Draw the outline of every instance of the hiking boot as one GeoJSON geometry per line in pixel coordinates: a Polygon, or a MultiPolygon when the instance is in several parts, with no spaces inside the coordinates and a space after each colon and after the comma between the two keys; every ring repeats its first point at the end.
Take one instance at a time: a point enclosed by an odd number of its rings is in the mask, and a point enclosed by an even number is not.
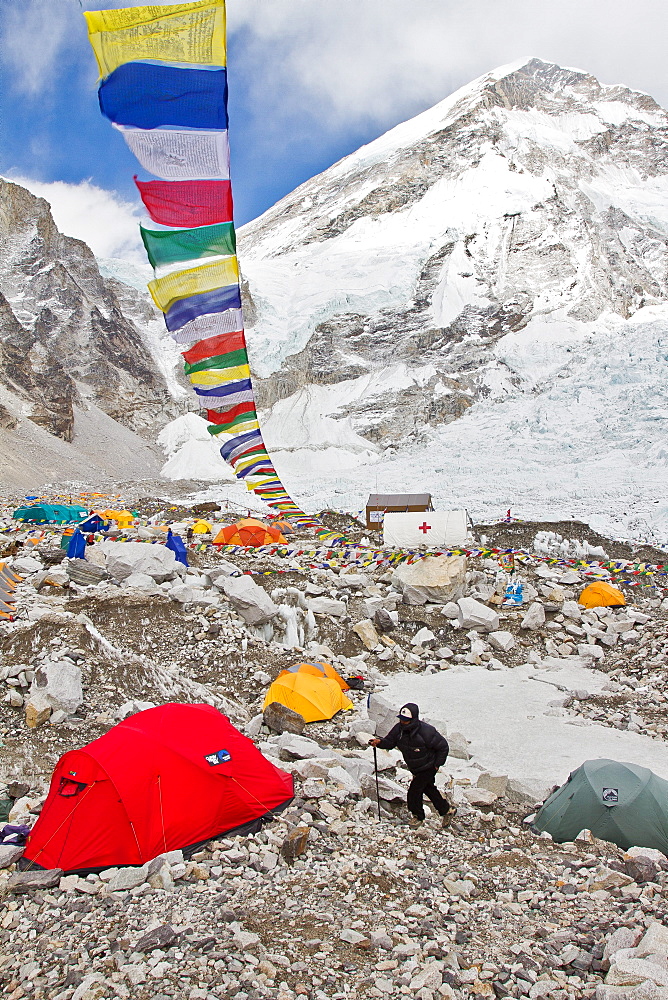
{"type": "Polygon", "coordinates": [[[458,810],[456,806],[451,805],[449,809],[446,813],[442,815],[441,820],[441,824],[443,828],[448,828],[456,815],[458,810]]]}
{"type": "Polygon", "coordinates": [[[409,821],[408,819],[408,824],[411,829],[417,829],[421,827],[424,821],[416,816],[410,816],[409,821]]]}

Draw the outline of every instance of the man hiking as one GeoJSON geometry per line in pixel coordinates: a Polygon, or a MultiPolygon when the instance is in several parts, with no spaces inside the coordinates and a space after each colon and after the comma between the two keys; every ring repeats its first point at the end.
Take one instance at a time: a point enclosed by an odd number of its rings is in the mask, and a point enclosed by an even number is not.
{"type": "Polygon", "coordinates": [[[413,777],[407,792],[407,806],[411,814],[409,825],[417,828],[425,819],[423,796],[425,793],[441,817],[444,826],[448,825],[457,810],[441,794],[435,784],[435,777],[438,770],[446,761],[449,751],[448,742],[434,727],[420,720],[418,705],[409,702],[401,708],[398,716],[399,721],[384,738],[371,740],[368,745],[384,749],[399,749],[413,777]]]}

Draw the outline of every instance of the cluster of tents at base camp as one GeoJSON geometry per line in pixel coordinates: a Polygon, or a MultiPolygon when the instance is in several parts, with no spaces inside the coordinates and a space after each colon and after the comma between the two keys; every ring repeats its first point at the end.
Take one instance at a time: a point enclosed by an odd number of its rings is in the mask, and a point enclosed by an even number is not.
{"type": "Polygon", "coordinates": [[[266,525],[257,519],[245,518],[233,524],[223,527],[212,541],[213,545],[225,545],[229,544],[254,547],[276,543],[286,543],[286,539],[280,529],[272,525],[266,525]]]}
{"type": "Polygon", "coordinates": [[[349,690],[350,686],[331,665],[323,662],[300,662],[280,672],[268,690],[263,705],[263,711],[271,704],[278,703],[302,716],[306,723],[331,719],[339,711],[354,708],[353,703],[345,696],[344,691],[349,690]]]}
{"type": "MultiPolygon", "coordinates": [[[[62,869],[66,872],[84,874],[114,867],[140,866],[163,853],[180,849],[187,855],[207,841],[223,835],[255,832],[294,799],[293,777],[274,765],[213,706],[171,703],[135,714],[83,748],[65,753],[55,766],[47,799],[29,836],[19,868],[62,869]]],[[[544,804],[533,820],[535,830],[547,830],[557,842],[571,841],[584,829],[623,848],[647,846],[668,854],[668,783],[643,767],[606,760],[586,761],[544,804]]],[[[296,669],[289,676],[310,676],[296,669]]]]}
{"type": "Polygon", "coordinates": [[[77,524],[84,530],[100,530],[101,527],[113,522],[121,529],[131,527],[137,514],[127,510],[106,509],[89,513],[88,509],[76,504],[52,504],[42,503],[16,509],[13,514],[13,519],[32,524],[77,524]]]}
{"type": "MultiPolygon", "coordinates": [[[[121,530],[133,527],[138,512],[108,509],[90,512],[79,505],[41,503],[16,509],[13,514],[13,519],[29,524],[61,524],[77,526],[84,532],[102,531],[114,525],[121,530]]],[[[287,535],[294,534],[295,527],[282,518],[268,525],[257,519],[248,517],[221,528],[212,540],[213,545],[236,545],[251,547],[273,544],[285,544],[287,535]]],[[[195,535],[214,534],[214,524],[198,517],[188,529],[195,535]]],[[[166,530],[169,525],[159,526],[166,530]]]]}

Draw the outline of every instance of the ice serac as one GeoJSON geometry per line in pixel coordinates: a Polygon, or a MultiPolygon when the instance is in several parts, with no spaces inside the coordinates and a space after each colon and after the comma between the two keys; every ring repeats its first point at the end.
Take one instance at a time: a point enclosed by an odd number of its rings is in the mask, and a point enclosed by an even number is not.
{"type": "Polygon", "coordinates": [[[604,86],[589,74],[533,59],[487,74],[314,177],[240,231],[239,254],[244,273],[252,362],[264,380],[257,383],[269,447],[280,451],[285,468],[296,469],[310,450],[312,468],[349,467],[375,459],[372,451],[430,442],[436,433],[471,410],[549,390],[577,374],[581,359],[609,356],[602,342],[611,335],[625,336],[625,320],[665,304],[668,296],[668,114],[650,97],[621,86],[604,86]]]}
{"type": "Polygon", "coordinates": [[[157,472],[159,459],[151,446],[160,427],[181,411],[177,379],[156,360],[153,339],[159,316],[144,294],[110,277],[104,278],[92,252],[84,242],[63,235],[55,225],[48,203],[17,184],[0,179],[0,349],[0,469],[4,483],[22,486],[21,469],[33,485],[35,473],[62,477],[88,469],[131,475],[133,471],[157,472]],[[104,457],[100,453],[100,441],[105,440],[104,457]]]}

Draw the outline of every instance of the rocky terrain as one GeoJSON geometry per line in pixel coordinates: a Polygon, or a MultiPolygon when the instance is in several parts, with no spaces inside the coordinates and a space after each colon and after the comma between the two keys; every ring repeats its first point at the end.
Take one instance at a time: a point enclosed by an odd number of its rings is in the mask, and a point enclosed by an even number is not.
{"type": "MultiPolygon", "coordinates": [[[[136,528],[90,545],[86,561],[63,559],[56,532],[32,533],[3,521],[2,557],[19,574],[14,619],[0,624],[2,669],[0,798],[11,798],[10,822],[35,822],[57,757],[107,731],[116,721],[143,708],[168,701],[205,701],[217,706],[295,781],[296,798],[288,809],[252,837],[219,837],[189,858],[176,850],[139,868],[115,869],[86,877],[15,870],[20,848],[0,847],[0,974],[7,997],[87,1000],[117,997],[240,1000],[403,996],[420,998],[553,997],[557,1000],[665,1000],[668,988],[668,860],[646,848],[625,853],[585,832],[574,842],[560,845],[531,832],[530,817],[536,806],[529,759],[521,768],[499,758],[494,769],[483,766],[475,716],[453,732],[446,703],[422,705],[450,740],[451,753],[440,779],[459,810],[448,830],[431,815],[421,829],[408,830],[404,801],[408,776],[397,753],[380,752],[380,820],[368,739],[394,721],[394,683],[467,677],[479,684],[531,670],[549,683],[556,665],[596,680],[596,696],[578,687],[552,691],[544,722],[559,722],[576,755],[578,733],[615,733],[623,740],[638,740],[660,762],[668,732],[665,693],[668,610],[661,572],[637,567],[662,562],[662,553],[616,545],[614,553],[583,525],[488,525],[478,528],[468,556],[439,556],[394,566],[375,548],[315,549],[312,538],[297,538],[286,548],[217,551],[201,541],[190,550],[190,568],[180,567],[157,541],[166,516],[186,526],[193,510],[146,499],[136,528]],[[362,676],[365,691],[350,691],[355,709],[297,733],[272,731],[260,710],[266,687],[279,670],[304,657],[327,659],[345,676],[362,676]],[[611,557],[625,561],[614,581],[626,592],[626,608],[585,611],[576,600],[587,579],[606,578],[611,557]],[[515,560],[514,577],[524,585],[524,605],[513,610],[502,607],[508,568],[491,549],[505,547],[515,526],[527,538],[515,560]]],[[[329,513],[333,525],[359,537],[361,526],[329,513]]]]}
{"type": "Polygon", "coordinates": [[[155,350],[156,329],[162,328],[161,317],[146,295],[103,275],[88,245],[59,233],[47,203],[16,184],[0,179],[0,239],[4,248],[0,265],[0,429],[4,443],[1,468],[3,484],[22,487],[21,474],[28,476],[43,466],[59,468],[61,476],[68,474],[67,465],[85,467],[85,457],[109,473],[121,472],[132,448],[157,470],[157,456],[149,454],[161,426],[182,411],[185,392],[178,384],[167,356],[155,350]],[[106,440],[105,462],[99,461],[106,440]],[[23,453],[23,464],[13,453],[23,453]]]}

